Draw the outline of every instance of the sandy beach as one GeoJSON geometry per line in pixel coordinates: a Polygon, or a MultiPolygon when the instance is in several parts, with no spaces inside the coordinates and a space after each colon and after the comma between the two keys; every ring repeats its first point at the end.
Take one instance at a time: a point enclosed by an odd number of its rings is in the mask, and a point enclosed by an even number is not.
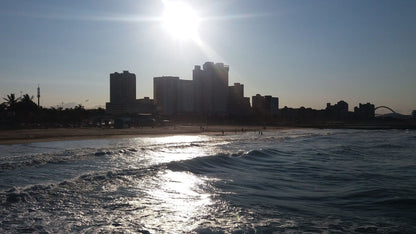
{"type": "Polygon", "coordinates": [[[59,128],[37,129],[0,130],[0,144],[22,144],[36,142],[58,141],[65,140],[78,140],[89,139],[112,138],[123,138],[143,136],[143,135],[152,136],[186,134],[205,134],[212,135],[233,134],[244,132],[271,131],[292,128],[310,128],[363,129],[367,130],[388,129],[416,129],[416,123],[369,123],[341,124],[310,124],[287,126],[269,126],[265,129],[263,126],[227,125],[211,125],[207,126],[193,125],[183,125],[156,127],[148,127],[121,129],[107,128],[59,128]]]}
{"type": "Polygon", "coordinates": [[[102,138],[122,138],[135,137],[145,135],[165,135],[188,134],[210,134],[219,135],[226,134],[242,132],[242,130],[247,131],[265,131],[276,130],[279,128],[270,128],[264,129],[260,126],[234,126],[226,125],[204,126],[201,130],[201,126],[197,126],[179,125],[181,126],[157,127],[148,127],[124,129],[102,128],[62,128],[40,129],[30,129],[8,130],[0,130],[0,144],[22,144],[36,142],[58,141],[65,140],[101,139],[102,138]]]}

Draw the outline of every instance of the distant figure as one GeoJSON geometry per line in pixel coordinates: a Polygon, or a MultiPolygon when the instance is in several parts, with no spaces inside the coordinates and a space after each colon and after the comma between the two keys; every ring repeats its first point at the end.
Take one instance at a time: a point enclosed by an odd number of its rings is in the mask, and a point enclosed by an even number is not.
{"type": "Polygon", "coordinates": [[[222,135],[224,135],[224,130],[222,130],[222,135]]]}

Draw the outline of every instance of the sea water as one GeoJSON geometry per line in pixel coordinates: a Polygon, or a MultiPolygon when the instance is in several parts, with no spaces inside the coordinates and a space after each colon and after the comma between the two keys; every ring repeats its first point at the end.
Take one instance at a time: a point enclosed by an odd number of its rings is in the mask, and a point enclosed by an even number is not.
{"type": "Polygon", "coordinates": [[[292,129],[278,131],[227,133],[223,136],[189,135],[72,141],[64,141],[8,145],[0,145],[0,233],[36,232],[41,233],[100,233],[104,232],[137,233],[344,233],[416,233],[416,131],[396,130],[356,130],[292,129]]]}

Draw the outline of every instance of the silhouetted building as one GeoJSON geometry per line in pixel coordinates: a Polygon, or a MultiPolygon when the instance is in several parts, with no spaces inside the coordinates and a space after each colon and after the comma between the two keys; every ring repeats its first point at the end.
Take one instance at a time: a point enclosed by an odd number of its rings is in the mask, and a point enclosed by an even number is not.
{"type": "Polygon", "coordinates": [[[286,105],[285,107],[279,110],[279,114],[280,118],[282,121],[286,121],[300,123],[316,123],[324,120],[325,118],[325,111],[323,110],[317,110],[310,108],[300,107],[302,108],[288,108],[286,105]]]}
{"type": "Polygon", "coordinates": [[[147,98],[136,100],[136,75],[127,71],[123,71],[123,73],[117,73],[117,72],[110,74],[110,102],[106,102],[106,112],[113,115],[133,114],[140,113],[153,113],[154,109],[153,100],[147,98]]]}
{"type": "Polygon", "coordinates": [[[136,76],[134,73],[130,73],[127,71],[123,71],[123,73],[117,73],[117,72],[110,74],[110,103],[117,104],[127,103],[134,102],[136,99],[136,76]]]}
{"type": "Polygon", "coordinates": [[[355,117],[361,120],[366,120],[371,119],[375,117],[375,107],[373,104],[369,103],[363,104],[359,103],[359,107],[355,107],[354,109],[354,113],[355,117]]]}
{"type": "Polygon", "coordinates": [[[115,114],[134,113],[135,109],[134,105],[136,98],[136,75],[127,71],[123,71],[123,73],[117,73],[117,72],[110,74],[110,102],[106,104],[106,111],[111,114],[115,114]]]}
{"type": "Polygon", "coordinates": [[[346,120],[348,117],[348,103],[345,103],[347,102],[340,100],[337,104],[333,105],[332,105],[329,103],[327,103],[327,106],[325,110],[327,115],[327,118],[333,120],[346,120]]]}
{"type": "Polygon", "coordinates": [[[154,77],[154,95],[155,103],[158,113],[162,115],[169,116],[184,113],[190,113],[194,112],[193,91],[193,84],[192,80],[182,80],[178,77],[168,76],[161,77],[154,77]]]}
{"type": "Polygon", "coordinates": [[[172,115],[176,114],[177,110],[178,102],[178,95],[179,77],[167,76],[161,77],[154,77],[154,100],[158,113],[162,115],[172,115]]]}
{"type": "Polygon", "coordinates": [[[180,78],[178,85],[178,98],[177,103],[178,101],[178,107],[177,112],[180,113],[193,113],[194,111],[194,90],[193,81],[191,80],[181,80],[180,78]]]}
{"type": "Polygon", "coordinates": [[[238,99],[244,98],[244,85],[239,83],[234,83],[234,85],[233,86],[229,86],[229,94],[231,98],[238,99]]]}
{"type": "Polygon", "coordinates": [[[412,113],[412,118],[415,119],[416,119],[416,110],[413,110],[412,113]]]}
{"type": "Polygon", "coordinates": [[[266,106],[270,106],[270,116],[275,117],[277,117],[279,105],[279,99],[277,97],[273,97],[268,95],[269,96],[265,96],[266,106]]]}
{"type": "Polygon", "coordinates": [[[156,111],[155,110],[154,100],[149,98],[150,97],[145,97],[142,99],[136,99],[135,101],[136,113],[143,114],[152,114],[156,111]]]}
{"type": "Polygon", "coordinates": [[[228,77],[229,67],[224,65],[223,63],[217,63],[207,62],[203,65],[203,69],[199,66],[195,66],[193,73],[194,95],[194,101],[195,111],[200,114],[207,115],[213,115],[222,116],[227,114],[228,110],[228,77]]]}
{"type": "Polygon", "coordinates": [[[269,95],[263,96],[260,95],[260,94],[256,94],[258,95],[252,97],[252,107],[255,114],[255,115],[268,118],[273,118],[277,117],[278,111],[279,102],[277,97],[273,97],[269,95]]]}
{"type": "Polygon", "coordinates": [[[228,97],[228,112],[230,115],[230,117],[237,118],[241,119],[249,115],[250,115],[250,102],[249,98],[244,97],[244,85],[239,83],[234,83],[234,85],[233,86],[229,86],[228,97]]]}

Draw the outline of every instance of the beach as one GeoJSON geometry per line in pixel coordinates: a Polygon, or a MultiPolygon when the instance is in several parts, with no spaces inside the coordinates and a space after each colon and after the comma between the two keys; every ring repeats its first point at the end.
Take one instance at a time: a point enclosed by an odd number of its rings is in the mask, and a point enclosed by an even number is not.
{"type": "Polygon", "coordinates": [[[180,124],[172,126],[142,127],[124,128],[126,129],[82,127],[78,128],[52,128],[28,129],[0,130],[0,144],[21,144],[37,142],[59,141],[66,140],[78,140],[116,138],[127,138],[145,135],[152,135],[156,136],[165,135],[190,134],[218,135],[233,134],[244,132],[262,132],[286,129],[302,128],[309,129],[354,129],[377,130],[400,129],[416,129],[416,124],[413,122],[407,122],[403,123],[397,122],[389,122],[385,123],[343,123],[307,124],[300,124],[273,126],[245,125],[192,125],[180,124]]]}
{"type": "Polygon", "coordinates": [[[0,144],[21,144],[37,142],[57,141],[66,140],[81,140],[90,139],[113,138],[123,138],[134,137],[144,135],[165,135],[188,134],[198,134],[219,135],[232,133],[236,133],[244,131],[264,131],[282,129],[275,127],[269,127],[265,129],[261,126],[243,126],[221,125],[206,126],[192,125],[178,125],[176,126],[149,127],[118,129],[110,128],[59,128],[37,129],[0,130],[0,144]]]}

